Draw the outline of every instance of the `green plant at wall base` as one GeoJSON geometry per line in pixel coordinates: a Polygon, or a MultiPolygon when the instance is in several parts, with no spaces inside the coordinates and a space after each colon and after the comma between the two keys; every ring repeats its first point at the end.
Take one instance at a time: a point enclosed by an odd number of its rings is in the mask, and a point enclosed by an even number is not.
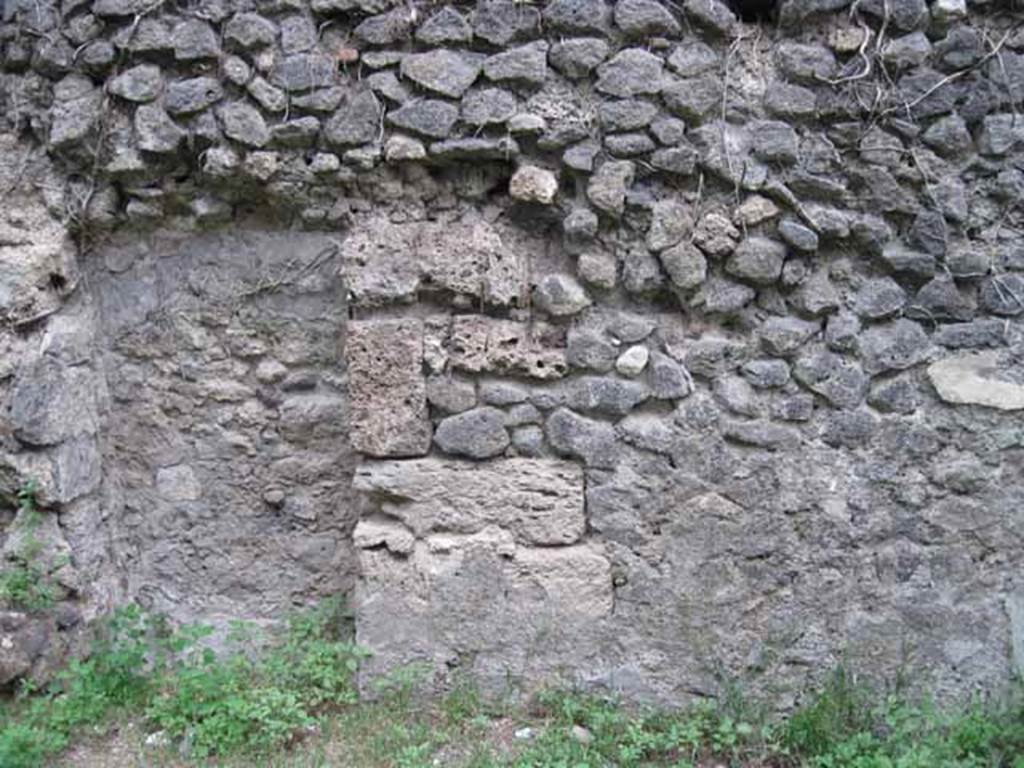
{"type": "Polygon", "coordinates": [[[66,564],[65,558],[46,564],[41,561],[42,544],[34,534],[43,521],[37,503],[37,483],[30,478],[17,493],[18,515],[16,519],[20,528],[21,541],[13,558],[0,573],[0,602],[13,609],[31,612],[41,612],[53,606],[57,599],[59,590],[50,577],[50,573],[66,564]]]}

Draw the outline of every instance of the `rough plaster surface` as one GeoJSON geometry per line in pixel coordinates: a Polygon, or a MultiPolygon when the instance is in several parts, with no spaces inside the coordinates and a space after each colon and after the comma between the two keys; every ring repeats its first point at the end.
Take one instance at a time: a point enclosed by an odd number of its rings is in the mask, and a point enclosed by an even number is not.
{"type": "MultiPolygon", "coordinates": [[[[1024,436],[1019,423],[1024,372],[1024,132],[1020,123],[1024,47],[1016,9],[896,0],[880,5],[784,0],[777,28],[744,25],[720,2],[555,0],[542,6],[492,0],[409,13],[379,2],[214,3],[143,10],[130,0],[73,4],[7,2],[0,37],[0,488],[9,496],[27,477],[38,479],[60,605],[47,615],[1,614],[0,683],[44,672],[100,610],[130,598],[179,618],[272,620],[285,607],[340,590],[352,594],[358,638],[374,653],[364,677],[426,660],[439,687],[468,670],[492,693],[524,692],[559,679],[649,702],[718,695],[731,680],[786,704],[843,658],[879,678],[906,671],[944,696],[1001,685],[1021,663],[1024,544],[1024,436]]],[[[4,560],[17,560],[18,520],[4,504],[4,560]]]]}

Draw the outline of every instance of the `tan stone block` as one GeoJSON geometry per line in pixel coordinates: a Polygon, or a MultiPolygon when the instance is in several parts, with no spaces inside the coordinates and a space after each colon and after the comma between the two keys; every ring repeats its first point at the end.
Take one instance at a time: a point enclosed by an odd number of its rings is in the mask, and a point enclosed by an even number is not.
{"type": "Polygon", "coordinates": [[[403,457],[423,455],[429,450],[431,436],[431,426],[427,407],[425,380],[422,372],[423,354],[423,323],[415,319],[357,321],[348,324],[345,356],[348,364],[352,446],[357,450],[370,455],[403,457]]]}

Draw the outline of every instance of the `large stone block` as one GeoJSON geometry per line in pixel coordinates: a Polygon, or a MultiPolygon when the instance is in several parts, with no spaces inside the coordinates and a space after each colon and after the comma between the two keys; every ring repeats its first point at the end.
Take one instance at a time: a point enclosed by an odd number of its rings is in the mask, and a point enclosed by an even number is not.
{"type": "Polygon", "coordinates": [[[423,323],[414,319],[397,320],[360,321],[349,323],[346,350],[349,378],[349,392],[351,411],[351,440],[355,449],[373,456],[416,456],[425,454],[430,447],[431,427],[427,409],[425,380],[422,372],[423,354],[423,323]]]}
{"type": "Polygon", "coordinates": [[[408,461],[373,461],[364,463],[357,471],[353,481],[353,488],[371,496],[379,513],[402,520],[418,537],[441,532],[472,534],[494,525],[511,532],[520,543],[542,545],[570,544],[579,540],[585,529],[582,469],[574,463],[556,460],[515,458],[483,463],[431,458],[408,461]]]}
{"type": "Polygon", "coordinates": [[[479,218],[472,216],[456,222],[420,222],[395,224],[384,218],[372,220],[349,235],[342,247],[343,270],[353,303],[373,306],[394,303],[411,303],[424,291],[443,291],[476,297],[490,304],[502,306],[512,304],[526,294],[526,255],[494,226],[479,218]]]}
{"type": "Polygon", "coordinates": [[[418,543],[411,557],[398,558],[381,548],[360,550],[362,577],[356,596],[357,642],[374,653],[360,671],[365,689],[374,678],[412,663],[426,663],[433,674],[433,682],[442,685],[453,670],[471,675],[485,694],[501,695],[523,689],[540,688],[566,672],[566,660],[573,659],[571,666],[603,667],[600,625],[610,617],[613,605],[611,567],[601,548],[586,544],[551,548],[517,548],[493,527],[473,536],[437,535],[418,543]]]}

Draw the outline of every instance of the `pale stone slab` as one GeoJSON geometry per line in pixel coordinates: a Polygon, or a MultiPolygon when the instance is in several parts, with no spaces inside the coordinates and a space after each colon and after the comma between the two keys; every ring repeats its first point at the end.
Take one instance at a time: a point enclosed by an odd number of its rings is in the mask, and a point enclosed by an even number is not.
{"type": "Polygon", "coordinates": [[[611,566],[602,549],[590,544],[541,548],[515,547],[505,533],[493,527],[469,536],[442,534],[418,542],[412,555],[402,559],[381,548],[359,550],[361,577],[355,599],[357,643],[373,652],[361,670],[361,684],[370,693],[373,679],[413,663],[425,663],[431,668],[431,682],[442,686],[453,670],[470,675],[490,695],[505,694],[511,681],[526,688],[540,687],[557,678],[569,655],[589,662],[600,659],[600,626],[611,618],[613,603],[611,566]]]}
{"type": "Polygon", "coordinates": [[[372,456],[387,457],[403,457],[423,455],[429,450],[431,429],[427,405],[425,380],[422,372],[423,352],[423,323],[416,319],[395,320],[356,321],[348,324],[345,356],[348,364],[351,417],[351,441],[355,449],[372,456]]]}
{"type": "Polygon", "coordinates": [[[383,514],[402,520],[420,539],[430,532],[476,533],[491,525],[496,525],[513,533],[520,542],[545,545],[568,544],[578,541],[585,529],[583,476],[580,466],[570,462],[547,459],[512,458],[484,463],[432,458],[408,461],[369,461],[358,468],[353,481],[353,488],[371,496],[383,514]]]}
{"type": "Polygon", "coordinates": [[[1002,410],[1024,410],[1024,385],[996,377],[1000,369],[999,353],[994,350],[979,353],[959,355],[938,361],[928,367],[928,376],[940,397],[948,403],[981,405],[1002,410]]]}
{"type": "Polygon", "coordinates": [[[417,299],[419,292],[441,290],[477,297],[491,305],[504,306],[514,303],[526,293],[526,256],[512,238],[505,239],[496,227],[477,216],[469,216],[459,221],[394,223],[384,217],[375,218],[352,232],[342,245],[342,269],[352,302],[358,305],[377,306],[393,303],[411,303],[417,299]]]}

